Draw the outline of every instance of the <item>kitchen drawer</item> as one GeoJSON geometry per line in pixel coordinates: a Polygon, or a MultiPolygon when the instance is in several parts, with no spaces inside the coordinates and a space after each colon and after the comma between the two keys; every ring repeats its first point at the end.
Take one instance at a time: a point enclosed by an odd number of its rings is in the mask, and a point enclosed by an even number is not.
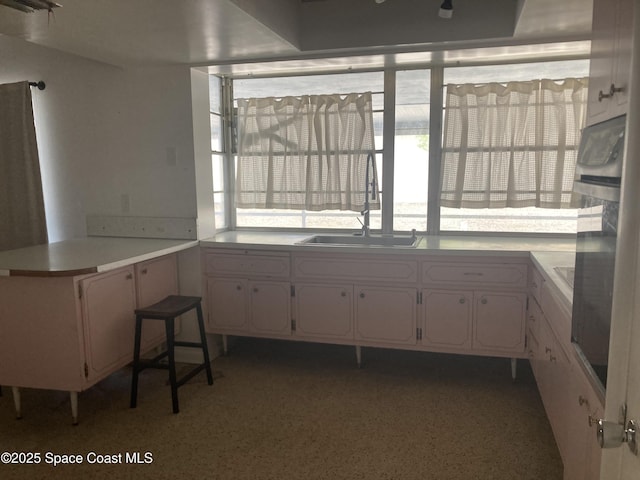
{"type": "Polygon", "coordinates": [[[225,275],[223,276],[236,275],[246,277],[283,278],[288,279],[290,275],[290,261],[289,254],[285,252],[267,252],[239,251],[235,250],[225,251],[216,250],[215,252],[205,251],[204,257],[205,263],[205,273],[209,275],[225,275]]]}
{"type": "Polygon", "coordinates": [[[386,259],[348,255],[343,256],[339,255],[332,256],[322,255],[315,256],[307,255],[294,257],[293,273],[296,279],[334,279],[382,282],[388,283],[392,282],[415,283],[417,279],[417,261],[407,260],[386,259]]]}
{"type": "Polygon", "coordinates": [[[536,268],[532,268],[531,271],[530,289],[531,293],[538,303],[542,303],[542,296],[541,294],[543,285],[545,281],[541,274],[536,268]]]}
{"type": "Polygon", "coordinates": [[[571,319],[572,313],[563,306],[563,304],[558,297],[560,293],[555,291],[554,287],[547,283],[542,286],[541,298],[541,308],[550,324],[551,328],[564,349],[568,352],[572,352],[571,339],[571,319]]]}
{"type": "Polygon", "coordinates": [[[424,261],[422,265],[422,279],[425,284],[446,285],[477,284],[483,287],[492,286],[523,288],[527,286],[527,264],[500,264],[478,263],[462,263],[446,262],[424,261]]]}

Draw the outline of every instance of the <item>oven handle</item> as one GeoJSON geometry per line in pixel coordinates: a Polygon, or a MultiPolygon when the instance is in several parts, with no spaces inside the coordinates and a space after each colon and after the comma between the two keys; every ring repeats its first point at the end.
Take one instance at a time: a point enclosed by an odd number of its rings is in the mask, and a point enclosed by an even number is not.
{"type": "Polygon", "coordinates": [[[618,186],[594,184],[592,183],[587,183],[580,180],[574,180],[574,192],[582,194],[586,196],[593,197],[603,200],[614,202],[620,202],[620,187],[618,186]]]}

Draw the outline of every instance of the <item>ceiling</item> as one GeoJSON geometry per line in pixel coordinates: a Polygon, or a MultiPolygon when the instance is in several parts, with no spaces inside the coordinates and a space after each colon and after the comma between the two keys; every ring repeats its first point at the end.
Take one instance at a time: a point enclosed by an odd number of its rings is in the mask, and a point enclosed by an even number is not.
{"type": "Polygon", "coordinates": [[[588,55],[591,30],[592,0],[453,0],[454,16],[450,21],[437,17],[440,0],[387,0],[379,5],[373,0],[134,0],[56,0],[63,5],[49,14],[45,11],[27,14],[0,6],[0,33],[98,61],[120,66],[180,65],[207,66],[213,72],[241,75],[287,69],[367,68],[383,65],[422,62],[471,62],[477,57],[496,56],[498,61],[518,60],[541,55],[567,57],[588,55]]]}

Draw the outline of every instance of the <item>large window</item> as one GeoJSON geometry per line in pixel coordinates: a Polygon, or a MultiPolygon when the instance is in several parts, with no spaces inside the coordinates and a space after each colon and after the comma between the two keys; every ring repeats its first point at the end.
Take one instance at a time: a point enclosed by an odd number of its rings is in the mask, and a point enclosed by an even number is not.
{"type": "MultiPolygon", "coordinates": [[[[383,72],[366,73],[254,79],[235,80],[234,85],[234,99],[278,97],[279,98],[306,95],[344,95],[352,93],[372,92],[375,149],[377,153],[378,180],[382,186],[382,148],[383,72]]],[[[322,228],[355,229],[360,227],[360,213],[355,211],[325,210],[318,211],[304,210],[236,208],[236,227],[301,228],[322,228]]],[[[371,228],[380,229],[381,215],[379,210],[371,210],[371,228]]],[[[384,202],[384,192],[380,191],[381,198],[384,202]]]]}
{"type": "MultiPolygon", "coordinates": [[[[439,208],[439,178],[429,178],[429,172],[440,172],[442,138],[441,121],[432,126],[430,112],[444,118],[444,94],[447,84],[481,84],[491,82],[527,81],[547,78],[555,80],[588,76],[588,59],[524,64],[407,69],[337,74],[235,79],[222,91],[232,96],[229,102],[230,108],[237,108],[237,99],[361,93],[372,92],[377,169],[382,209],[371,211],[371,228],[385,232],[416,230],[420,232],[479,232],[576,233],[576,211],[571,209],[527,208],[439,208]],[[385,139],[382,132],[393,137],[385,139]]],[[[224,119],[220,109],[216,110],[214,103],[224,104],[224,100],[212,95],[212,146],[214,166],[214,195],[217,228],[240,228],[342,229],[356,231],[360,228],[361,212],[345,210],[310,211],[306,210],[235,208],[232,192],[236,177],[237,153],[225,145],[224,119]]],[[[211,83],[212,90],[219,92],[219,79],[211,83]]],[[[232,128],[227,137],[232,139],[238,130],[232,128]]]]}
{"type": "MultiPolygon", "coordinates": [[[[526,207],[522,208],[453,208],[440,207],[440,231],[491,232],[571,233],[576,233],[577,211],[572,209],[526,207]]],[[[537,79],[560,80],[573,77],[583,77],[588,75],[588,61],[567,61],[494,66],[447,68],[444,72],[444,84],[468,84],[483,85],[491,83],[505,84],[509,82],[526,81],[537,79]]],[[[577,149],[578,142],[574,141],[566,148],[577,149]]]]}
{"type": "Polygon", "coordinates": [[[220,78],[215,76],[210,76],[209,86],[210,96],[210,115],[211,137],[212,163],[213,187],[213,198],[215,217],[215,223],[216,229],[220,230],[228,228],[229,224],[228,219],[228,208],[226,196],[227,190],[227,176],[225,168],[225,155],[226,147],[223,110],[223,106],[222,83],[220,78]]]}

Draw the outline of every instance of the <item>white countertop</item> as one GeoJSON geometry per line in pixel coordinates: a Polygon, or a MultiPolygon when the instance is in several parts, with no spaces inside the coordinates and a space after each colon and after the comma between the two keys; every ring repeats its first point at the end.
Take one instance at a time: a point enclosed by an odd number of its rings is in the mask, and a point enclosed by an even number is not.
{"type": "Polygon", "coordinates": [[[39,276],[61,276],[76,275],[106,271],[182,250],[198,245],[199,241],[109,237],[87,237],[63,241],[0,252],[0,276],[12,275],[39,276]]]}
{"type": "Polygon", "coordinates": [[[575,252],[531,251],[531,258],[534,263],[546,281],[551,283],[554,287],[556,292],[561,294],[557,297],[562,301],[563,306],[570,315],[572,311],[573,289],[561,275],[555,269],[555,267],[574,267],[575,263],[575,252]]]}
{"type": "Polygon", "coordinates": [[[428,254],[502,255],[528,256],[530,251],[539,251],[575,252],[575,239],[569,238],[497,236],[472,236],[460,235],[422,236],[416,248],[398,247],[323,245],[299,245],[298,243],[313,235],[313,233],[267,232],[245,231],[228,231],[200,241],[200,245],[206,247],[229,248],[258,248],[266,250],[281,248],[285,247],[290,250],[321,251],[371,253],[378,251],[396,254],[428,254]]]}

